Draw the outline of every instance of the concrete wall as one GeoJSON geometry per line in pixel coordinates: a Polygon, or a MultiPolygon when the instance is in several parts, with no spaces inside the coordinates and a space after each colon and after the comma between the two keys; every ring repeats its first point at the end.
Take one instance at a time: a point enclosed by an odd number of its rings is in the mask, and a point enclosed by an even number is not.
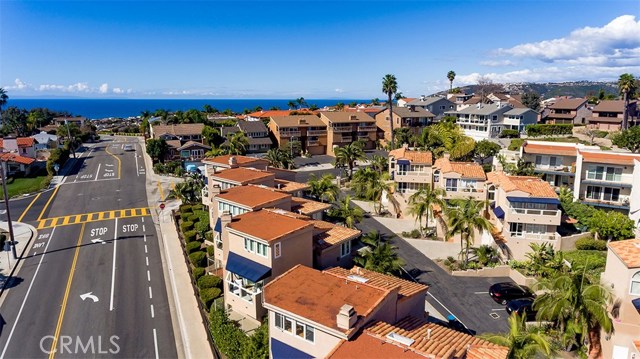
{"type": "MultiPolygon", "coordinates": [[[[340,343],[341,339],[334,334],[324,331],[313,323],[305,320],[301,320],[299,321],[314,327],[314,343],[311,343],[302,338],[275,327],[275,312],[269,310],[269,333],[270,337],[306,353],[316,358],[324,358],[340,343]]],[[[295,319],[303,319],[301,318],[292,318],[295,319]]]]}
{"type": "MultiPolygon", "coordinates": [[[[353,259],[352,255],[341,257],[341,245],[337,244],[324,250],[320,253],[316,253],[315,257],[314,268],[322,270],[327,268],[336,267],[351,268],[353,265],[353,259]]],[[[352,239],[352,254],[354,250],[353,245],[356,241],[352,239]]]]}
{"type": "Polygon", "coordinates": [[[477,270],[455,271],[451,272],[453,276],[468,277],[509,277],[515,282],[520,285],[524,285],[530,287],[534,285],[537,282],[535,278],[531,277],[527,277],[522,274],[516,270],[511,268],[507,265],[501,265],[491,268],[485,268],[477,270]]]}

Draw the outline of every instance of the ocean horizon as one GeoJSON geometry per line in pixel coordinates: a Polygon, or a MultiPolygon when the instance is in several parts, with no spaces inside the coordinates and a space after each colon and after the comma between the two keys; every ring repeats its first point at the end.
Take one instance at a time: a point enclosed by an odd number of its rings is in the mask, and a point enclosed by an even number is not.
{"type": "MultiPolygon", "coordinates": [[[[191,109],[202,110],[207,104],[221,111],[229,109],[236,113],[241,113],[246,109],[252,110],[260,105],[265,111],[275,106],[281,109],[288,109],[288,103],[292,99],[42,99],[22,98],[14,99],[10,98],[5,108],[13,106],[29,110],[35,108],[46,108],[56,111],[66,111],[75,116],[83,116],[90,119],[99,119],[112,117],[119,118],[138,116],[144,111],[154,112],[160,108],[171,112],[176,111],[185,111],[191,109]]],[[[320,108],[327,106],[332,106],[340,102],[347,104],[352,102],[363,103],[368,103],[372,100],[354,99],[305,99],[308,105],[314,104],[320,108]]]]}

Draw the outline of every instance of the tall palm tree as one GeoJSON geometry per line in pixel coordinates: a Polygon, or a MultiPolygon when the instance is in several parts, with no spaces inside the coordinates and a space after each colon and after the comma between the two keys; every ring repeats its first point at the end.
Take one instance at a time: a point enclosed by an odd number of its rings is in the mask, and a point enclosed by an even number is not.
{"type": "Polygon", "coordinates": [[[404,264],[401,258],[398,257],[396,250],[397,248],[391,245],[385,235],[382,234],[374,230],[362,236],[361,241],[369,248],[365,252],[354,257],[354,262],[365,269],[390,275],[401,275],[401,269],[404,264]]]}
{"type": "Polygon", "coordinates": [[[236,155],[243,155],[246,153],[249,143],[247,138],[244,132],[240,131],[232,134],[227,135],[227,142],[225,145],[228,149],[229,154],[236,155]]]}
{"type": "Polygon", "coordinates": [[[589,343],[589,359],[602,358],[601,334],[603,330],[607,335],[613,332],[613,322],[608,309],[614,304],[614,299],[609,289],[600,284],[599,280],[588,274],[585,266],[583,270],[563,272],[551,278],[542,279],[534,288],[545,292],[534,300],[534,309],[538,311],[537,318],[541,320],[550,320],[556,322],[562,332],[569,330],[579,335],[582,343],[586,337],[589,343]]]}
{"type": "Polygon", "coordinates": [[[2,119],[2,109],[7,103],[9,98],[5,89],[4,88],[0,88],[0,119],[2,119]]]}
{"type": "Polygon", "coordinates": [[[420,232],[424,235],[423,228],[421,225],[422,218],[425,217],[426,221],[424,228],[428,228],[431,208],[434,205],[439,205],[440,207],[444,207],[445,203],[443,199],[446,193],[442,188],[435,188],[428,184],[409,197],[409,213],[416,216],[420,232]]]}
{"type": "Polygon", "coordinates": [[[184,203],[191,203],[189,204],[198,203],[201,201],[201,193],[204,186],[204,182],[200,179],[193,177],[189,177],[186,181],[176,184],[174,190],[172,190],[172,194],[179,199],[184,203]]]}
{"type": "Polygon", "coordinates": [[[543,331],[540,327],[533,326],[527,327],[524,317],[514,313],[508,318],[509,328],[509,332],[505,334],[485,334],[480,337],[495,344],[501,345],[509,348],[508,359],[525,359],[534,358],[538,355],[542,355],[549,357],[554,353],[550,343],[550,339],[543,331]]]}
{"type": "Polygon", "coordinates": [[[349,174],[348,177],[350,181],[353,176],[353,171],[355,164],[357,160],[365,160],[366,156],[363,149],[361,144],[357,142],[353,142],[335,150],[335,157],[336,155],[335,163],[336,167],[343,166],[347,166],[349,170],[349,174]]]}
{"type": "Polygon", "coordinates": [[[357,223],[361,222],[364,216],[362,209],[355,207],[351,207],[351,197],[348,195],[337,203],[337,207],[331,208],[330,215],[337,218],[341,220],[344,225],[349,228],[354,228],[357,223]]]}
{"type": "Polygon", "coordinates": [[[303,105],[306,104],[306,99],[305,101],[304,97],[301,97],[296,99],[296,103],[298,104],[298,108],[302,108],[303,105]]]}
{"type": "Polygon", "coordinates": [[[292,101],[289,101],[288,104],[289,110],[295,109],[296,107],[296,102],[292,101]]]}
{"type": "Polygon", "coordinates": [[[629,102],[630,98],[634,97],[637,89],[637,81],[632,74],[628,73],[620,75],[618,82],[619,91],[623,96],[625,106],[624,111],[622,129],[625,130],[628,128],[628,110],[629,102]]]}
{"type": "Polygon", "coordinates": [[[477,201],[471,198],[462,200],[455,201],[456,206],[450,207],[446,207],[446,215],[448,219],[447,225],[450,237],[456,234],[461,234],[461,255],[464,253],[465,265],[468,264],[470,248],[475,239],[475,231],[485,231],[489,232],[494,228],[490,221],[480,214],[484,208],[484,203],[481,201],[477,201]],[[463,250],[463,244],[465,248],[463,250]]]}
{"type": "Polygon", "coordinates": [[[382,82],[382,92],[388,96],[389,120],[390,125],[391,141],[390,145],[392,150],[395,148],[394,144],[393,133],[394,135],[393,126],[393,111],[392,98],[394,94],[398,91],[398,87],[397,80],[395,76],[391,74],[388,74],[383,77],[382,82]]]}
{"type": "Polygon", "coordinates": [[[447,77],[450,83],[450,93],[452,90],[452,85],[454,80],[456,76],[456,73],[452,70],[447,73],[447,77]]]}
{"type": "Polygon", "coordinates": [[[286,169],[290,167],[293,163],[293,161],[289,151],[286,151],[280,148],[275,148],[267,151],[265,158],[269,163],[273,167],[286,169]]]}
{"type": "Polygon", "coordinates": [[[309,191],[312,196],[317,199],[324,203],[325,200],[331,202],[335,201],[338,197],[339,193],[339,187],[335,183],[335,178],[330,174],[325,174],[319,178],[313,173],[307,183],[310,187],[309,191]]]}
{"type": "Polygon", "coordinates": [[[373,155],[370,160],[371,168],[372,168],[376,171],[381,172],[388,172],[388,160],[386,157],[378,155],[373,155]]]}

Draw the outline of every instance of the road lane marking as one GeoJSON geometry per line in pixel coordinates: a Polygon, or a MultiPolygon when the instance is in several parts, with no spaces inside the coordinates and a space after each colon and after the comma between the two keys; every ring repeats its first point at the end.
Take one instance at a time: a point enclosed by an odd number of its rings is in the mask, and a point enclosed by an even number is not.
{"type": "Polygon", "coordinates": [[[54,190],[51,196],[43,208],[38,218],[38,220],[39,222],[42,218],[46,210],[57,193],[58,189],[59,191],[60,186],[57,186],[54,190]]]}
{"type": "Polygon", "coordinates": [[[109,151],[109,147],[107,146],[105,150],[105,152],[112,156],[117,160],[118,164],[118,179],[122,178],[121,177],[121,162],[120,158],[115,155],[109,151]]]}
{"type": "MultiPolygon", "coordinates": [[[[146,231],[145,225],[142,225],[143,232],[147,232],[146,231]]],[[[142,220],[144,223],[144,218],[142,220]]]]}
{"type": "Polygon", "coordinates": [[[149,262],[148,257],[145,257],[146,265],[147,266],[149,266],[149,262]]]}
{"type": "Polygon", "coordinates": [[[97,170],[94,180],[95,181],[99,180],[98,179],[100,168],[101,164],[99,162],[97,170]]]}
{"type": "Polygon", "coordinates": [[[29,210],[40,196],[41,196],[42,192],[40,193],[38,193],[28,206],[26,208],[19,218],[16,220],[19,222],[21,222],[29,210]]]}
{"type": "MultiPolygon", "coordinates": [[[[145,244],[144,246],[145,250],[145,254],[147,254],[148,250],[147,252],[147,245],[145,244]]],[[[145,235],[144,241],[146,242],[146,237],[145,235]]]]}
{"type": "Polygon", "coordinates": [[[114,304],[114,294],[115,280],[116,258],[117,237],[118,223],[118,218],[115,219],[115,224],[113,254],[112,275],[111,287],[110,304],[110,311],[113,311],[114,307],[113,302],[114,304]]]}
{"type": "Polygon", "coordinates": [[[489,294],[489,292],[487,291],[483,291],[485,292],[474,292],[474,294],[489,294]]]}
{"type": "Polygon", "coordinates": [[[156,330],[154,327],[153,332],[154,342],[155,354],[155,358],[158,359],[159,359],[158,345],[157,338],[156,330]]]}
{"type": "Polygon", "coordinates": [[[135,162],[136,164],[137,176],[141,175],[140,174],[140,169],[138,164],[138,160],[137,151],[134,152],[135,162]]]}
{"type": "Polygon", "coordinates": [[[68,300],[69,294],[73,280],[78,258],[85,227],[85,224],[82,224],[79,237],[76,246],[76,248],[66,287],[60,312],[50,351],[49,357],[50,359],[54,358],[56,353],[58,340],[62,326],[68,300]]]}
{"type": "Polygon", "coordinates": [[[135,208],[123,210],[116,210],[79,214],[74,214],[66,216],[40,219],[38,221],[37,229],[44,229],[56,226],[60,226],[77,224],[94,222],[118,218],[122,218],[143,217],[151,214],[150,207],[144,207],[142,208],[135,208]]]}
{"type": "Polygon", "coordinates": [[[149,298],[151,299],[153,298],[152,294],[152,290],[151,286],[148,287],[149,291],[149,298]]]}
{"type": "Polygon", "coordinates": [[[0,358],[4,358],[6,352],[9,345],[16,326],[19,321],[22,312],[25,306],[25,304],[29,296],[31,290],[35,281],[44,258],[46,256],[47,250],[52,238],[55,231],[54,227],[50,234],[43,252],[41,256],[35,271],[31,282],[24,297],[16,318],[8,337],[3,350],[1,354],[0,353],[0,358]]]}
{"type": "Polygon", "coordinates": [[[150,283],[150,272],[151,271],[147,270],[147,278],[150,283]]]}
{"type": "Polygon", "coordinates": [[[144,218],[142,218],[142,223],[144,223],[144,218]]]}
{"type": "Polygon", "coordinates": [[[154,308],[153,304],[150,305],[151,313],[151,317],[153,318],[155,317],[154,308]]]}

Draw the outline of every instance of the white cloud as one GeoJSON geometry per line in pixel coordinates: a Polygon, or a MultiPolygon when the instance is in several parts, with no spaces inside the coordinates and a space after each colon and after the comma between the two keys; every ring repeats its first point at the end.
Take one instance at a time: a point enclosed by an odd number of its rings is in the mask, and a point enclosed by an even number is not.
{"type": "Polygon", "coordinates": [[[109,89],[109,85],[107,83],[103,83],[99,88],[99,92],[103,94],[107,93],[109,89]]]}
{"type": "Polygon", "coordinates": [[[481,65],[493,67],[513,66],[514,66],[515,64],[516,63],[510,60],[486,60],[480,62],[481,65]]]}
{"type": "Polygon", "coordinates": [[[344,90],[340,88],[336,88],[334,91],[337,93],[344,93],[344,90]]]}
{"type": "Polygon", "coordinates": [[[112,92],[116,94],[121,94],[125,92],[123,89],[117,87],[112,89],[112,92]]]}

